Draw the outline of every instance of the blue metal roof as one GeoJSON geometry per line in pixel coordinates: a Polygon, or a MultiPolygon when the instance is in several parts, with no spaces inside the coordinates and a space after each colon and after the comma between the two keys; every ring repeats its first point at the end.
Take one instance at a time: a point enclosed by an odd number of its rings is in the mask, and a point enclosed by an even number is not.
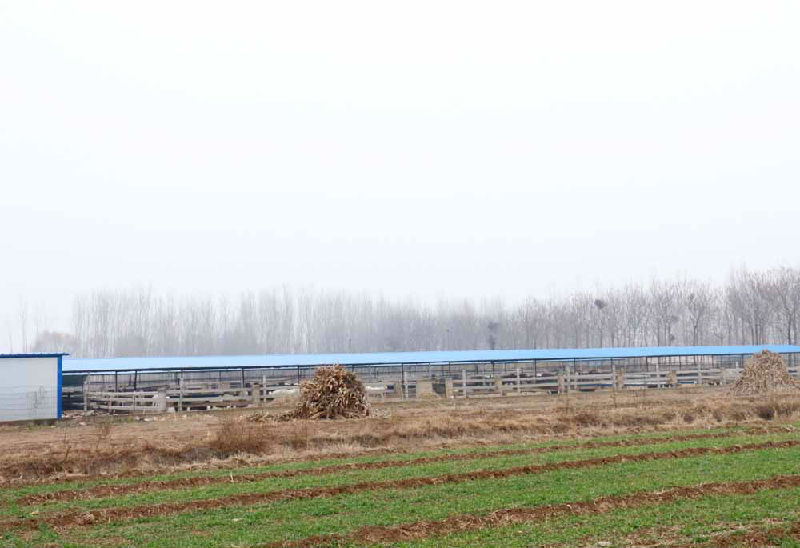
{"type": "Polygon", "coordinates": [[[0,354],[0,359],[9,358],[55,358],[59,357],[68,356],[68,353],[18,353],[14,354],[0,354]]]}
{"type": "Polygon", "coordinates": [[[782,345],[754,345],[750,346],[688,346],[563,349],[443,351],[390,352],[346,354],[342,353],[320,354],[250,355],[172,357],[138,357],[85,359],[68,358],[63,361],[63,373],[107,372],[143,370],[154,371],[200,369],[310,367],[333,364],[354,365],[445,364],[463,364],[479,362],[507,362],[615,359],[644,357],[749,355],[765,350],[785,354],[800,353],[800,346],[782,345]]]}

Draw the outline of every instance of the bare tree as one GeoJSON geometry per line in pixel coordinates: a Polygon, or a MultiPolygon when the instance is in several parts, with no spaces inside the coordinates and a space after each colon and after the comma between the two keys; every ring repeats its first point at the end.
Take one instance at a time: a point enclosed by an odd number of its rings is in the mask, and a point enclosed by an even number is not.
{"type": "Polygon", "coordinates": [[[682,294],[683,300],[683,305],[686,309],[691,330],[691,345],[699,345],[701,341],[708,340],[708,332],[713,312],[717,305],[718,295],[709,284],[695,281],[691,281],[686,283],[685,289],[682,294]]]}
{"type": "Polygon", "coordinates": [[[800,272],[785,267],[767,272],[767,297],[776,314],[787,344],[795,344],[797,340],[798,318],[800,318],[800,272]]]}
{"type": "Polygon", "coordinates": [[[440,300],[431,306],[411,300],[393,301],[371,295],[307,289],[293,291],[284,287],[227,297],[156,295],[149,287],[122,291],[97,291],[78,296],[73,302],[70,334],[47,328],[46,316],[40,309],[32,318],[30,307],[21,301],[15,326],[23,350],[60,344],[73,347],[75,356],[182,354],[393,351],[397,350],[614,346],[726,344],[781,342],[796,344],[800,319],[800,269],[781,268],[763,272],[742,269],[732,272],[728,283],[721,287],[692,279],[655,280],[646,287],[634,284],[593,294],[580,291],[559,299],[541,300],[531,297],[511,307],[498,300],[440,300]]]}

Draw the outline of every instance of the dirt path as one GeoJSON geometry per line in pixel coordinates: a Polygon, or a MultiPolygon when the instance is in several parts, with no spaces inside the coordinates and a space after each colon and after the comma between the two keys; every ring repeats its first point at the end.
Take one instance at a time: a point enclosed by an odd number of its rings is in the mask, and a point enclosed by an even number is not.
{"type": "Polygon", "coordinates": [[[334,547],[353,542],[364,544],[400,542],[436,536],[443,536],[461,531],[526,523],[567,515],[601,514],[619,509],[629,509],[647,505],[668,503],[681,499],[691,499],[714,495],[745,495],[764,490],[800,487],[800,475],[788,475],[746,482],[720,482],[668,489],[663,491],[634,493],[629,495],[602,497],[589,501],[571,502],[527,508],[500,509],[483,516],[467,514],[453,516],[437,521],[422,521],[394,526],[372,526],[362,527],[347,535],[325,535],[310,537],[296,541],[265,544],[264,548],[334,547]]]}
{"type": "Polygon", "coordinates": [[[60,501],[61,502],[149,492],[226,483],[250,483],[272,478],[287,478],[301,476],[314,476],[359,470],[372,470],[444,462],[450,462],[507,456],[548,453],[566,450],[640,446],[685,441],[728,438],[743,433],[727,432],[721,433],[679,435],[664,437],[651,437],[626,440],[602,442],[587,442],[575,444],[562,444],[536,448],[500,450],[464,454],[446,455],[403,460],[392,460],[376,462],[343,464],[300,470],[291,470],[224,476],[183,478],[163,481],[153,480],[123,485],[103,485],[81,489],[67,490],[28,495],[16,500],[20,505],[29,505],[60,501]]]}
{"type": "Polygon", "coordinates": [[[101,508],[89,511],[77,510],[66,511],[35,518],[19,519],[0,522],[1,528],[38,528],[40,524],[45,523],[51,526],[64,528],[95,525],[101,523],[152,516],[160,516],[237,505],[261,504],[286,500],[318,498],[369,491],[395,489],[406,489],[483,479],[498,479],[521,475],[536,474],[557,470],[589,468],[618,463],[684,458],[716,454],[729,454],[766,449],[800,447],[800,440],[769,442],[720,448],[690,448],[682,450],[634,455],[624,455],[519,467],[496,470],[485,470],[465,473],[377,482],[366,482],[341,486],[283,490],[265,493],[246,493],[196,501],[163,503],[138,506],[101,508]]]}

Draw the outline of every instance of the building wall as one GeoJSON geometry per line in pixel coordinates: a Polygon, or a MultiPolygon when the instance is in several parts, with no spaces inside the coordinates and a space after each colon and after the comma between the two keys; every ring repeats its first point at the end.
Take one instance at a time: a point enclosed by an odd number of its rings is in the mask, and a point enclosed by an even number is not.
{"type": "Polygon", "coordinates": [[[23,358],[0,358],[0,422],[7,421],[58,418],[60,414],[59,369],[59,357],[25,357],[23,358]]]}

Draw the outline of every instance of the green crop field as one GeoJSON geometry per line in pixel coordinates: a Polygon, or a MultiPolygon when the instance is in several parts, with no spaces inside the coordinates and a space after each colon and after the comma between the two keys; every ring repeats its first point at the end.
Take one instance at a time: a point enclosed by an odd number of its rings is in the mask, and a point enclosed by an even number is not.
{"type": "Polygon", "coordinates": [[[723,428],[600,437],[515,445],[481,445],[462,449],[388,454],[169,474],[91,479],[5,486],[0,497],[0,529],[3,546],[264,546],[474,546],[761,545],[800,546],[798,520],[800,505],[800,434],[793,428],[766,430],[723,428]]]}

